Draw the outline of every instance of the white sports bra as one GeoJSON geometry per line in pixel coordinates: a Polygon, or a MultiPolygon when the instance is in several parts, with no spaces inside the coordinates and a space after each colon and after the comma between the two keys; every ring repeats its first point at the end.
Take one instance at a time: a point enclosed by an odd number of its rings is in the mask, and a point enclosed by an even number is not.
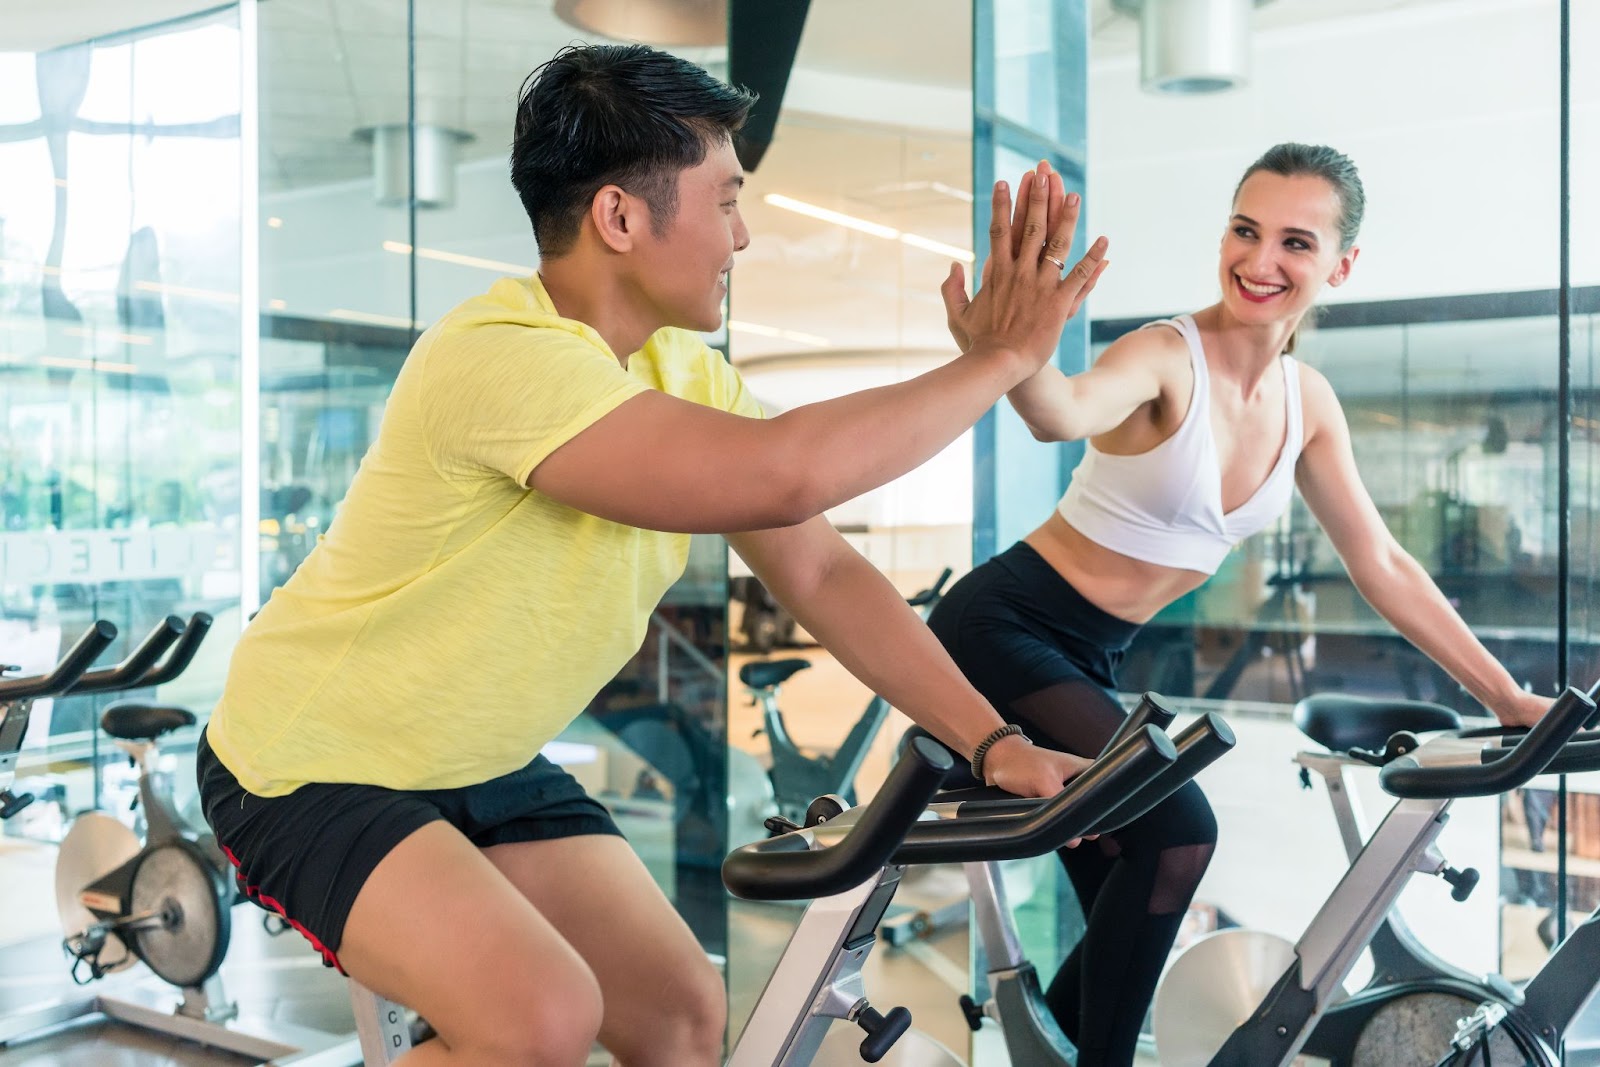
{"type": "Polygon", "coordinates": [[[1182,424],[1168,439],[1138,455],[1116,455],[1099,452],[1090,441],[1057,510],[1064,520],[1091,540],[1121,554],[1162,565],[1214,574],[1229,550],[1241,540],[1267,527],[1283,514],[1293,492],[1295,467],[1303,444],[1301,398],[1296,360],[1287,355],[1280,356],[1286,391],[1287,431],[1278,461],[1256,492],[1232,512],[1222,512],[1221,473],[1210,418],[1209,375],[1198,328],[1190,315],[1146,324],[1145,328],[1164,325],[1177,329],[1187,342],[1194,376],[1194,390],[1182,424]]]}

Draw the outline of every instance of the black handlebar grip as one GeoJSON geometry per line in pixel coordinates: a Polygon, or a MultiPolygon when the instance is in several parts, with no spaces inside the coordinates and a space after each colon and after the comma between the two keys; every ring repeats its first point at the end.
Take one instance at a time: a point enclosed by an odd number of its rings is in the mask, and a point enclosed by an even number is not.
{"type": "Polygon", "coordinates": [[[1102,749],[1099,755],[1103,756],[1117,746],[1125,738],[1146,724],[1153,725],[1162,730],[1166,730],[1176,718],[1175,714],[1163,705],[1161,696],[1153,692],[1144,692],[1139,703],[1123,721],[1102,749]]]}
{"type": "Polygon", "coordinates": [[[174,679],[188,667],[213,624],[213,617],[204,612],[197,612],[190,617],[177,643],[164,663],[149,670],[128,688],[139,688],[163,684],[174,679]]]}
{"type": "Polygon", "coordinates": [[[1581,691],[1568,687],[1557,699],[1552,707],[1515,746],[1500,750],[1504,753],[1477,765],[1420,766],[1412,756],[1401,757],[1380,769],[1379,776],[1382,787],[1391,794],[1401,798],[1432,799],[1495,795],[1514,789],[1541,772],[1558,756],[1566,743],[1595,711],[1595,703],[1581,691]]]}
{"type": "Polygon", "coordinates": [[[118,631],[110,622],[100,620],[91,625],[51,672],[45,675],[0,680],[0,702],[10,702],[37,696],[64,692],[80,678],[98,656],[115,641],[118,631]]]}
{"type": "Polygon", "coordinates": [[[177,616],[169,615],[156,626],[125,660],[113,667],[87,673],[66,691],[76,694],[121,690],[134,687],[138,681],[179,638],[184,630],[184,621],[177,616]]]}
{"type": "Polygon", "coordinates": [[[1237,742],[1235,734],[1221,716],[1214,712],[1201,716],[1172,739],[1178,754],[1174,763],[1088,831],[1095,834],[1108,833],[1127,825],[1148,812],[1218,759],[1234,748],[1237,742]]]}
{"type": "MultiPolygon", "coordinates": [[[[1582,773],[1600,770],[1600,741],[1571,741],[1566,744],[1552,761],[1544,768],[1544,773],[1553,774],[1567,774],[1582,773]]],[[[1485,753],[1486,761],[1503,759],[1509,750],[1490,750],[1485,753]]]]}
{"type": "Polygon", "coordinates": [[[919,822],[907,832],[904,843],[893,853],[896,864],[977,862],[1030,857],[1058,849],[1083,834],[1173,763],[1178,755],[1171,739],[1153,725],[1146,725],[1067,783],[1062,791],[1030,813],[967,819],[961,818],[919,822]]]}
{"type": "Polygon", "coordinates": [[[859,884],[887,864],[909,828],[914,826],[954,763],[947,749],[929,737],[918,737],[909,745],[880,790],[842,840],[829,847],[813,851],[802,834],[792,833],[742,846],[729,854],[722,866],[723,884],[736,896],[751,900],[788,900],[813,898],[841,893],[859,884]]]}

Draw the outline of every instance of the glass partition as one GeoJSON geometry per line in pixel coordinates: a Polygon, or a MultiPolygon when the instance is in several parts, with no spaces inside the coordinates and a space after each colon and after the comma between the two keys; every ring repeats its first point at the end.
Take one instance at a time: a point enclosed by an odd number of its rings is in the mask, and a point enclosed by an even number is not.
{"type": "MultiPolygon", "coordinates": [[[[217,691],[238,619],[241,583],[240,364],[242,34],[237,10],[226,10],[39,52],[0,51],[0,322],[0,659],[31,673],[47,668],[96,618],[113,622],[120,636],[104,659],[122,656],[164,616],[208,612],[218,619],[206,648],[182,678],[150,697],[206,703],[217,691]]],[[[72,697],[34,704],[16,786],[38,801],[4,825],[4,833],[54,841],[72,813],[97,805],[125,813],[131,784],[119,754],[102,741],[97,724],[104,698],[72,697]]]]}
{"type": "MultiPolygon", "coordinates": [[[[740,205],[753,237],[733,275],[727,342],[733,362],[769,415],[845,393],[902,381],[954,357],[938,287],[954,260],[973,273],[969,5],[894,1],[870,6],[812,4],[771,148],[747,178],[740,205]],[[907,48],[900,28],[932,19],[941,29],[907,48]]],[[[875,792],[890,767],[908,719],[876,698],[778,604],[740,558],[730,555],[729,690],[727,701],[729,843],[763,837],[762,817],[773,813],[801,819],[812,797],[828,791],[863,800],[875,792]],[[746,682],[742,673],[767,663],[788,675],[773,689],[746,682]]],[[[826,517],[906,598],[932,586],[946,569],[958,575],[968,569],[972,528],[970,434],[915,472],[831,510],[826,517]]],[[[737,1035],[800,913],[796,907],[736,903],[729,918],[737,948],[729,959],[730,1031],[737,1035]]],[[[893,921],[904,922],[963,894],[951,880],[918,876],[906,880],[893,921]]],[[[925,944],[956,973],[965,966],[965,943],[958,935],[925,944]]],[[[964,1042],[959,1017],[930,1015],[926,1022],[953,1048],[964,1042]]],[[[945,930],[965,926],[964,907],[945,930]]]]}

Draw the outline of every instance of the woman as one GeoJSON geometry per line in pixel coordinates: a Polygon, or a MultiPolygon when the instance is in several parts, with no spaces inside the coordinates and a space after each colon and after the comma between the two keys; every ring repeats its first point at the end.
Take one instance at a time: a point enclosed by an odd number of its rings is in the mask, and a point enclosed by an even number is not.
{"type": "MultiPolygon", "coordinates": [[[[1507,724],[1531,724],[1550,701],[1523,691],[1471,633],[1420,565],[1393,539],[1359,479],[1341,407],[1324,376],[1291,357],[1297,328],[1324,285],[1342,285],[1354,265],[1365,194],[1352,161],[1328,147],[1281,143],[1249,167],[1236,190],[1219,260],[1220,301],[1192,315],[1151,323],[1111,344],[1091,370],[1069,377],[1049,365],[1007,395],[1039,441],[1087,440],[1086,451],[1058,508],[1023,541],[976,568],[951,589],[929,623],[974,685],[1033,742],[1086,757],[1097,753],[1125,715],[1116,698],[1115,667],[1141,625],[1212,575],[1232,546],[1280,517],[1295,485],[1335,546],[1357,588],[1382,616],[1507,724]]],[[[1088,930],[1047,990],[1051,1010],[1080,1051],[1079,1067],[1130,1064],[1141,1025],[1181,920],[1216,845],[1216,823],[1199,787],[1192,782],[1135,824],[1061,855],[1088,918],[1088,930]]],[[[956,272],[944,290],[958,344],[962,281],[956,272]]],[[[1060,177],[1041,168],[1053,207],[1064,202],[1060,177]]]]}

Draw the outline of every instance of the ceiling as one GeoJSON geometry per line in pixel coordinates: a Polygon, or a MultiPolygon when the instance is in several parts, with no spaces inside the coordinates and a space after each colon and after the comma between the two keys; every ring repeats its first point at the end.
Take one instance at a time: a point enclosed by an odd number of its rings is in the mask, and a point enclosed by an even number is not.
{"type": "MultiPolygon", "coordinates": [[[[756,239],[735,273],[735,320],[790,334],[735,333],[731,346],[738,360],[817,350],[906,353],[909,360],[949,350],[937,289],[950,255],[829,225],[769,206],[763,196],[777,192],[954,247],[970,246],[970,0],[813,0],[779,134],[742,203],[756,239]],[[851,101],[828,98],[812,90],[823,82],[847,84],[851,101]]],[[[372,179],[372,149],[356,131],[406,119],[408,49],[405,0],[263,0],[259,3],[260,177],[263,197],[372,179]]],[[[517,90],[529,70],[579,34],[556,17],[550,0],[415,0],[418,119],[469,133],[460,160],[498,169],[506,158],[517,90]]],[[[0,0],[0,50],[34,50],[99,36],[211,6],[191,0],[62,0],[50,6],[27,0],[0,0]]],[[[1380,16],[1398,9],[1452,4],[1465,10],[1496,0],[1270,0],[1256,11],[1257,34],[1294,34],[1317,22],[1380,16]]],[[[1111,66],[1136,64],[1138,22],[1114,9],[1111,0],[1090,0],[1091,62],[1111,66]]],[[[726,62],[724,47],[679,49],[687,58],[715,67],[726,62]]],[[[1031,49],[1030,26],[1010,34],[1018,49],[1031,49]]]]}
{"type": "MultiPolygon", "coordinates": [[[[407,4],[401,0],[263,0],[259,5],[263,192],[348,179],[371,173],[370,148],[355,138],[355,130],[406,120],[407,4]]],[[[475,139],[461,150],[463,160],[504,155],[517,87],[532,67],[579,34],[554,14],[553,0],[429,0],[415,3],[418,120],[466,131],[475,139]]],[[[971,0],[812,0],[798,67],[817,74],[863,78],[896,85],[966,92],[970,84],[971,0]]],[[[214,8],[209,0],[60,0],[52,5],[26,0],[0,0],[0,50],[40,51],[214,8]]],[[[1258,32],[1436,2],[1432,0],[1268,0],[1255,14],[1258,32]]],[[[1118,60],[1138,50],[1138,22],[1114,8],[1111,0],[1090,0],[1093,60],[1118,60]]],[[[713,65],[725,61],[725,48],[678,49],[691,60],[713,65]]]]}

